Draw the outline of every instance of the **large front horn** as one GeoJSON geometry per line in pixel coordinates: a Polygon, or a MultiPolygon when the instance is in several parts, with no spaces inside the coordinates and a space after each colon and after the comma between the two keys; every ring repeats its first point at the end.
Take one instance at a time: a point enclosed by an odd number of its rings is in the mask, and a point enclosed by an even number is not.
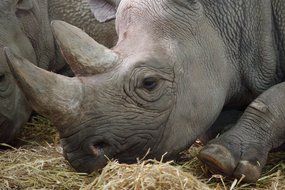
{"type": "Polygon", "coordinates": [[[8,64],[12,72],[20,87],[23,91],[34,110],[41,114],[50,118],[55,122],[60,121],[63,125],[65,120],[69,120],[75,116],[77,116],[83,94],[83,85],[81,81],[77,78],[69,78],[64,76],[49,72],[35,66],[27,60],[18,56],[13,53],[7,48],[5,48],[5,52],[8,64]]]}
{"type": "Polygon", "coordinates": [[[117,61],[118,57],[116,53],[109,49],[98,43],[84,32],[80,29],[63,21],[52,21],[52,30],[56,40],[61,50],[63,55],[73,71],[77,75],[84,75],[82,76],[98,74],[105,72],[114,67],[117,61]]]}

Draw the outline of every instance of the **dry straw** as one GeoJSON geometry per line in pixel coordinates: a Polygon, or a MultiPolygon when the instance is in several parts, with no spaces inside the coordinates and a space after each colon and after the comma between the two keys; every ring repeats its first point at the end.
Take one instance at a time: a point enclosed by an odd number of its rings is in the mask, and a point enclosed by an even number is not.
{"type": "Polygon", "coordinates": [[[0,152],[0,189],[60,189],[75,190],[79,189],[86,190],[96,189],[109,190],[128,189],[139,190],[165,190],[171,189],[175,190],[188,189],[198,190],[215,189],[219,190],[246,189],[268,189],[285,190],[285,153],[277,153],[271,154],[268,164],[265,169],[262,178],[255,184],[244,184],[238,179],[226,179],[219,175],[211,175],[208,171],[195,157],[199,148],[191,148],[183,154],[184,160],[178,164],[171,162],[164,163],[160,161],[149,160],[145,161],[140,161],[136,164],[131,165],[121,164],[115,161],[110,161],[100,174],[94,174],[90,175],[75,173],[62,156],[60,147],[58,144],[58,138],[54,129],[48,121],[38,116],[33,119],[32,123],[27,125],[20,136],[22,146],[15,148],[11,147],[8,150],[0,152]]]}

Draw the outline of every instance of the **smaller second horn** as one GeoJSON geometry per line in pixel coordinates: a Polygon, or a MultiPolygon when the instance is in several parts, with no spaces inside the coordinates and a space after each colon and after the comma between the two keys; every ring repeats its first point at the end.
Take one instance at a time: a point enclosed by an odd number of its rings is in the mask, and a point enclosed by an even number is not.
{"type": "Polygon", "coordinates": [[[81,76],[85,76],[97,74],[106,72],[112,68],[116,65],[118,59],[118,55],[114,52],[106,47],[98,43],[92,38],[80,29],[63,21],[59,21],[55,20],[57,21],[52,21],[51,25],[53,33],[58,44],[61,50],[63,55],[73,71],[77,75],[81,76]]]}

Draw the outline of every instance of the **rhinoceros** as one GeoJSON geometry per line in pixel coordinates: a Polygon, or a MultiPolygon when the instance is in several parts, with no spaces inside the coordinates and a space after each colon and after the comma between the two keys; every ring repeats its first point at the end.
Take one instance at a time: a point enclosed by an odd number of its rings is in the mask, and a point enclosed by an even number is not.
{"type": "Polygon", "coordinates": [[[210,142],[200,151],[199,158],[214,170],[229,176],[239,177],[244,173],[246,181],[256,181],[259,177],[270,150],[279,146],[285,141],[285,86],[284,82],[285,51],[285,1],[279,0],[122,0],[116,10],[115,4],[100,0],[92,2],[93,10],[101,10],[97,15],[98,20],[104,21],[116,17],[116,30],[119,37],[118,42],[113,48],[109,49],[98,43],[81,30],[62,21],[54,21],[51,28],[66,60],[76,75],[72,78],[59,75],[38,68],[25,59],[5,49],[11,70],[33,108],[53,121],[59,132],[65,157],[75,169],[81,172],[90,172],[102,168],[106,163],[108,158],[114,158],[122,162],[131,163],[144,156],[148,152],[146,158],[173,159],[183,150],[190,146],[198,137],[209,129],[224,107],[231,108],[247,107],[237,124],[217,138],[210,142]]]}
{"type": "Polygon", "coordinates": [[[87,0],[9,0],[1,0],[0,5],[0,92],[0,143],[11,143],[19,129],[28,119],[31,112],[31,108],[27,103],[23,95],[12,76],[6,62],[5,56],[3,54],[3,46],[10,47],[13,51],[29,60],[39,67],[48,70],[52,70],[56,72],[68,74],[66,65],[64,60],[61,56],[54,43],[54,39],[50,27],[50,20],[55,19],[61,19],[73,24],[84,29],[87,33],[105,45],[109,47],[114,45],[117,39],[114,25],[114,21],[106,23],[99,23],[95,18],[92,13],[87,0]]]}

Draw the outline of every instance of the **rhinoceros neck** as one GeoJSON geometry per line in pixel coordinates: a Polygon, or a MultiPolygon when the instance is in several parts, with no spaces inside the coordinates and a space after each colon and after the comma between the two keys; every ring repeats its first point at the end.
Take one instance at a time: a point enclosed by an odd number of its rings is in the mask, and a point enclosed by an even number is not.
{"type": "Polygon", "coordinates": [[[265,0],[221,0],[215,1],[203,0],[206,15],[214,26],[219,32],[226,46],[227,55],[229,60],[239,72],[239,79],[237,79],[240,90],[239,94],[242,96],[254,98],[261,93],[282,80],[283,76],[280,65],[280,56],[278,52],[278,47],[276,42],[276,38],[274,16],[272,8],[272,2],[265,0]]]}

